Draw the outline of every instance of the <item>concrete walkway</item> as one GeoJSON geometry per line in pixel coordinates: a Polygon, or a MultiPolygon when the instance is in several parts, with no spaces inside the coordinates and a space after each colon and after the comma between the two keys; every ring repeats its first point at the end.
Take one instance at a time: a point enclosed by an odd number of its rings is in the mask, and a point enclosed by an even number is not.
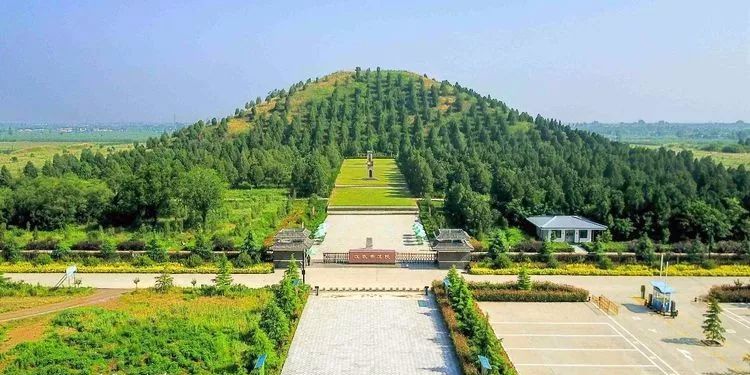
{"type": "Polygon", "coordinates": [[[456,375],[461,374],[449,335],[434,300],[421,294],[400,294],[396,293],[368,294],[323,293],[319,296],[311,296],[306,306],[282,371],[282,375],[324,374],[328,375],[369,374],[379,375],[414,374],[439,374],[456,375]]]}

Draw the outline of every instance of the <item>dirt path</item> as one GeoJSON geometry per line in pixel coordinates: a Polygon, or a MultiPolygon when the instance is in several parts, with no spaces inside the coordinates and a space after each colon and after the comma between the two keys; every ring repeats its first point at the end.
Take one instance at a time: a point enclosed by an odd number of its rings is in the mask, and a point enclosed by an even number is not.
{"type": "Polygon", "coordinates": [[[71,308],[91,305],[107,301],[111,299],[116,298],[130,290],[128,289],[96,289],[93,294],[70,299],[60,302],[4,313],[0,315],[0,323],[33,317],[56,312],[71,308]]]}

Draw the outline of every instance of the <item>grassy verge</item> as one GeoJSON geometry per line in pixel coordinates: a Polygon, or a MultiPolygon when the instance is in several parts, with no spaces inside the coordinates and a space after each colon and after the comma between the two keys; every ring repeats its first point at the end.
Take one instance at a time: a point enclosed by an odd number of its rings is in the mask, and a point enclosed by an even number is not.
{"type": "Polygon", "coordinates": [[[93,289],[85,287],[73,287],[54,289],[37,285],[32,285],[24,282],[8,280],[0,275],[0,313],[18,310],[46,304],[60,302],[78,296],[93,294],[93,289]]]}
{"type": "MultiPolygon", "coordinates": [[[[532,266],[527,268],[528,274],[541,275],[565,275],[588,276],[657,276],[659,272],[658,268],[650,267],[646,265],[620,265],[610,269],[602,269],[592,264],[564,264],[557,268],[545,268],[542,266],[532,266]]],[[[711,269],[706,269],[695,265],[680,264],[669,267],[669,276],[738,276],[743,277],[750,276],[750,265],[720,265],[711,269]]],[[[496,269],[489,268],[479,265],[472,265],[468,274],[479,275],[514,275],[519,273],[521,269],[520,265],[508,268],[496,269]]]]}
{"type": "MultiPolygon", "coordinates": [[[[217,273],[218,269],[217,265],[213,263],[208,263],[194,267],[188,267],[180,263],[172,262],[158,263],[151,265],[141,266],[137,266],[127,262],[110,262],[97,265],[85,266],[87,265],[77,265],[78,273],[159,273],[164,271],[177,274],[208,273],[217,273]]],[[[4,262],[0,264],[0,273],[64,273],[66,268],[70,265],[69,263],[57,262],[44,265],[35,265],[30,262],[20,262],[14,263],[4,262]]],[[[260,263],[248,267],[240,268],[238,267],[233,269],[233,273],[244,274],[264,274],[273,272],[273,265],[270,263],[260,263]]]]}
{"type": "Polygon", "coordinates": [[[416,207],[416,203],[405,188],[391,187],[336,187],[333,191],[329,202],[331,206],[401,206],[416,207]]]}

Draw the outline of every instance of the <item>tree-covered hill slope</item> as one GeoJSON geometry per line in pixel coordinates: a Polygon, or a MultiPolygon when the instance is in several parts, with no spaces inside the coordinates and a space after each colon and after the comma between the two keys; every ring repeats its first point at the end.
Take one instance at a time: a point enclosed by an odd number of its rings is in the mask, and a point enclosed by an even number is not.
{"type": "Polygon", "coordinates": [[[445,210],[453,222],[476,233],[506,222],[517,223],[530,214],[581,214],[609,225],[615,237],[630,238],[644,234],[660,240],[700,237],[704,239],[745,238],[750,232],[749,207],[750,176],[744,168],[728,169],[709,160],[696,160],[691,153],[633,148],[584,131],[573,130],[558,121],[512,109],[502,102],[458,85],[403,71],[356,69],[298,83],[247,103],[230,117],[198,123],[130,150],[108,155],[85,153],[79,158],[64,154],[47,163],[39,173],[55,177],[71,172],[83,178],[103,179],[114,193],[104,220],[125,222],[145,220],[159,216],[170,206],[170,182],[181,172],[199,166],[214,168],[233,187],[285,186],[298,196],[328,195],[342,158],[361,155],[371,148],[378,154],[396,156],[413,193],[419,196],[445,196],[445,210]]]}

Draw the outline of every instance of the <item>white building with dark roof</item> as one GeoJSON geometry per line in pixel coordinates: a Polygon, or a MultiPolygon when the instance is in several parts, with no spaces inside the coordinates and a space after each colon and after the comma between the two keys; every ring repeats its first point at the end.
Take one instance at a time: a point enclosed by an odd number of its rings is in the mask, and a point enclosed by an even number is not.
{"type": "Polygon", "coordinates": [[[533,216],[526,218],[529,222],[535,226],[538,238],[544,241],[548,241],[574,243],[579,243],[592,242],[596,233],[604,231],[608,227],[579,216],[556,215],[554,216],[533,216]]]}

